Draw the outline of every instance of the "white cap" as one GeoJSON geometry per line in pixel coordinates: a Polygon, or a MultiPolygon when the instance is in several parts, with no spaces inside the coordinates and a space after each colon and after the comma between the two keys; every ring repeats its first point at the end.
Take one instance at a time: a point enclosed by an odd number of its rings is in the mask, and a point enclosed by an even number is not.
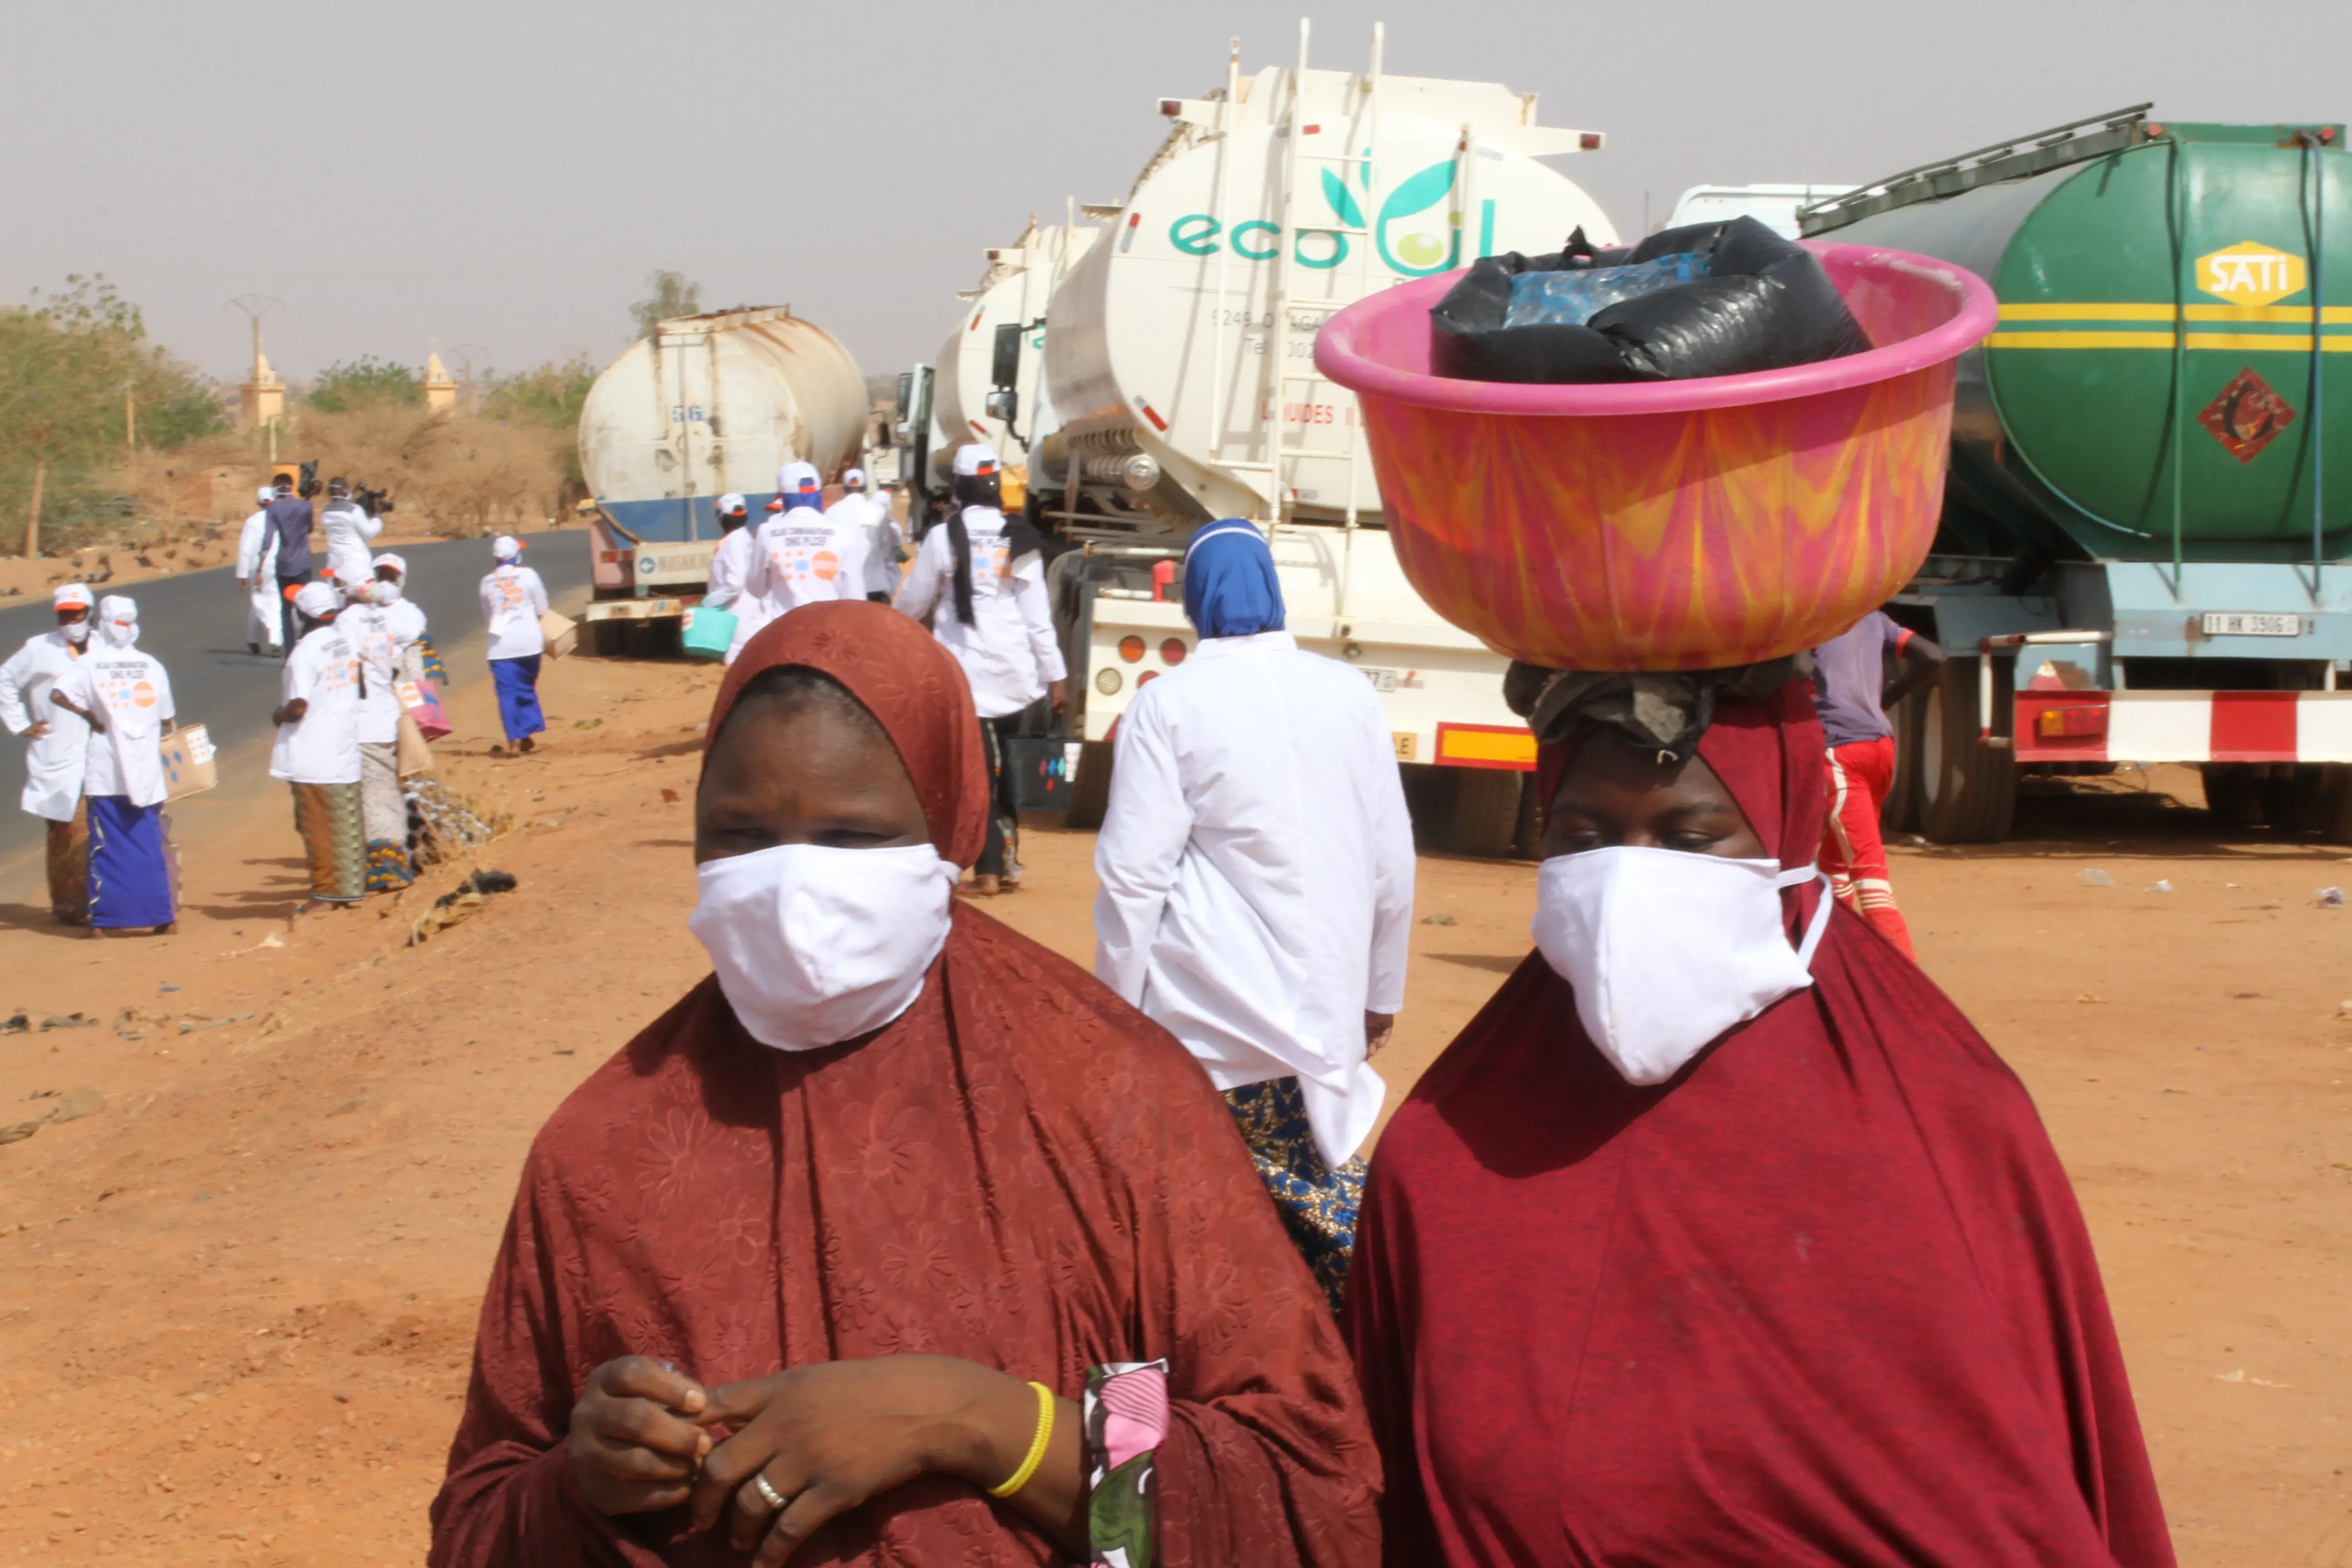
{"type": "Polygon", "coordinates": [[[845,488],[850,489],[862,489],[866,484],[866,476],[862,468],[851,468],[845,471],[842,477],[842,482],[845,488]]]}
{"type": "Polygon", "coordinates": [[[372,563],[373,568],[379,570],[389,567],[404,578],[407,569],[404,558],[394,553],[386,552],[376,556],[372,563]]]}
{"type": "Polygon", "coordinates": [[[53,609],[78,607],[88,610],[93,606],[93,598],[89,589],[84,584],[76,583],[60,585],[52,594],[53,609]]]}
{"type": "Polygon", "coordinates": [[[341,606],[341,601],[331,585],[324,582],[313,582],[303,584],[298,591],[293,601],[294,606],[299,613],[316,619],[331,617],[341,606]]]}
{"type": "Polygon", "coordinates": [[[502,562],[519,556],[523,549],[523,543],[513,536],[500,535],[494,540],[494,557],[502,562]]]}
{"type": "Polygon", "coordinates": [[[262,486],[257,488],[257,500],[259,504],[266,506],[275,499],[275,489],[269,486],[262,486]]]}
{"type": "Polygon", "coordinates": [[[971,443],[959,447],[954,456],[953,473],[961,478],[995,474],[998,467],[998,458],[992,449],[984,444],[971,443]]]}
{"type": "Polygon", "coordinates": [[[803,460],[785,463],[779,470],[777,489],[779,494],[808,493],[822,490],[822,479],[818,469],[812,464],[803,460]]]}
{"type": "Polygon", "coordinates": [[[737,492],[730,492],[719,497],[715,504],[715,510],[723,515],[731,515],[735,513],[747,511],[748,506],[744,496],[737,492]]]}
{"type": "Polygon", "coordinates": [[[138,609],[134,600],[125,595],[108,595],[100,602],[100,619],[110,621],[134,622],[138,619],[138,609]]]}

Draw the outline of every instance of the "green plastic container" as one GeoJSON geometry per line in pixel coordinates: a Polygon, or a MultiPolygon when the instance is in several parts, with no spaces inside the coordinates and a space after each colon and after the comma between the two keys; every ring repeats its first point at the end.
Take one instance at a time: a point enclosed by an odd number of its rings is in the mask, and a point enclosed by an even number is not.
{"type": "Polygon", "coordinates": [[[728,610],[701,605],[688,609],[681,636],[682,651],[690,658],[708,660],[723,660],[731,645],[739,624],[737,615],[728,610]]]}
{"type": "MultiPolygon", "coordinates": [[[[2312,561],[2342,559],[2352,547],[2352,195],[2342,126],[2239,126],[2133,121],[2105,154],[1842,222],[1807,224],[1807,237],[1921,253],[1965,266],[1990,282],[2001,305],[2000,330],[1961,363],[1942,552],[2003,555],[2028,542],[2064,558],[2126,561],[2312,561]]],[[[1910,184],[1914,195],[1942,177],[1932,170],[1910,184]]]]}

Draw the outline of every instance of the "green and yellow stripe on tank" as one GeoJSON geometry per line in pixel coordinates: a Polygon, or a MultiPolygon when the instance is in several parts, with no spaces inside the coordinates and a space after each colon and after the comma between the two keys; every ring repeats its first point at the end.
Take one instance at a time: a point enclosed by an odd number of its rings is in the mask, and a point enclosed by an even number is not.
{"type": "MultiPolygon", "coordinates": [[[[2000,306],[2000,327],[1985,341],[1987,348],[2034,350],[2173,350],[2176,321],[2189,329],[2180,333],[2185,349],[2308,353],[2312,351],[2312,311],[2309,306],[2192,303],[2179,309],[2167,302],[2015,302],[2000,306]]],[[[2352,306],[2331,306],[2321,310],[2322,353],[2352,353],[2352,306]]]]}

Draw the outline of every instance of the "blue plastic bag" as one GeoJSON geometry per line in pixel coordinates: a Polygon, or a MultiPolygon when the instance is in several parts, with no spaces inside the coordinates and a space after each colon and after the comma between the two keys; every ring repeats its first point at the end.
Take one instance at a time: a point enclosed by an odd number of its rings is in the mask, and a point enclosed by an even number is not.
{"type": "Polygon", "coordinates": [[[682,634],[683,651],[688,658],[709,660],[722,660],[731,646],[738,627],[738,618],[732,611],[700,605],[687,610],[682,634]]]}
{"type": "Polygon", "coordinates": [[[1679,252],[1638,264],[1566,270],[1523,272],[1511,279],[1510,300],[1504,325],[1507,328],[1538,324],[1585,325],[1599,310],[1629,299],[1688,283],[1711,274],[1707,257],[1691,252],[1679,252]]]}

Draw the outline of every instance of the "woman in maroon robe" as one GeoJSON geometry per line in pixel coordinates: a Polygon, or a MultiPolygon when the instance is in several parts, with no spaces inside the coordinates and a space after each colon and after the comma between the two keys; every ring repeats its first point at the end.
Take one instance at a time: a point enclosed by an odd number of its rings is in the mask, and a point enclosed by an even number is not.
{"type": "MultiPolygon", "coordinates": [[[[1397,1568],[1753,1568],[2170,1567],[2172,1553],[2091,1247],[2068,1184],[2024,1089],[1947,997],[1863,921],[1839,907],[1811,960],[1811,982],[1723,1035],[1664,1082],[1638,1088],[1591,1042],[1571,989],[1539,952],[1530,956],[1425,1076],[1386,1131],[1371,1165],[1349,1299],[1350,1335],[1385,1463],[1386,1561],[1397,1568]]],[[[1810,860],[1823,826],[1823,743],[1803,686],[1720,707],[1690,761],[1574,721],[1541,755],[1549,858],[1612,845],[1810,860]],[[1735,829],[1753,834],[1745,851],[1713,842],[1735,829]]],[[[1783,894],[1782,935],[1797,942],[1822,897],[1817,882],[1783,894]]],[[[1677,955],[1695,988],[1719,954],[1690,942],[1677,955]]]]}
{"type": "MultiPolygon", "coordinates": [[[[755,1561],[973,1568],[1070,1561],[1365,1568],[1377,1555],[1377,1466],[1337,1328],[1269,1204],[1223,1103],[1182,1046],[1074,966],[971,908],[959,907],[910,1005],[877,1030],[824,1048],[770,1048],[713,977],[698,985],[572,1093],[536,1140],[487,1293],[465,1415],[433,1513],[436,1565],[730,1563],[755,1561]],[[1091,1370],[1164,1360],[1164,1387],[1130,1381],[1078,1412],[1091,1370]]],[[[988,795],[961,672],[934,640],[887,607],[849,602],[797,609],[750,643],[718,695],[697,808],[702,872],[760,844],[887,845],[887,793],[944,862],[967,865],[983,837],[988,795]]]]}

